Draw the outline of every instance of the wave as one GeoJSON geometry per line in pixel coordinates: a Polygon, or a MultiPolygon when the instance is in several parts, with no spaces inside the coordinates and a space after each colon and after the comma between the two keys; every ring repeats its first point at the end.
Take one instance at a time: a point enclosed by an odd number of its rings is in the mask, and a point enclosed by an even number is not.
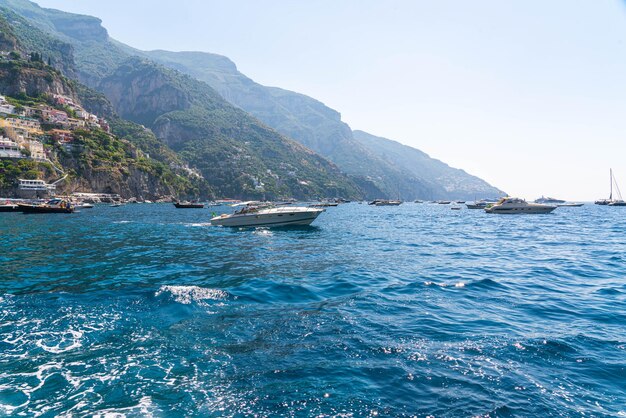
{"type": "Polygon", "coordinates": [[[197,286],[169,285],[164,285],[159,288],[155,294],[156,298],[162,295],[167,295],[173,298],[178,303],[185,304],[200,303],[209,300],[226,300],[229,296],[228,292],[222,290],[209,288],[204,288],[197,286]]]}

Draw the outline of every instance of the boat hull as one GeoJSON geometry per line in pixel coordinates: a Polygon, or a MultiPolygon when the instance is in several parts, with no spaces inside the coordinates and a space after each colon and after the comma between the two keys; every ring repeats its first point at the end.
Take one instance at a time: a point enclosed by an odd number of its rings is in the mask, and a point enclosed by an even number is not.
{"type": "Polygon", "coordinates": [[[244,214],[224,215],[211,219],[211,224],[214,225],[229,227],[272,227],[295,226],[306,226],[311,224],[323,211],[318,209],[310,209],[305,211],[291,212],[253,213],[244,214]]]}
{"type": "Polygon", "coordinates": [[[184,204],[176,203],[173,205],[177,208],[182,209],[200,209],[204,208],[204,204],[184,204]]]}
{"type": "Polygon", "coordinates": [[[556,209],[556,207],[548,207],[538,208],[526,207],[512,208],[494,207],[486,208],[485,211],[486,213],[497,214],[509,214],[513,215],[536,214],[546,214],[550,213],[556,209]]]}
{"type": "Polygon", "coordinates": [[[32,205],[18,204],[18,210],[24,213],[37,213],[41,214],[50,213],[65,213],[69,214],[74,212],[74,208],[72,207],[69,208],[53,207],[38,205],[32,205]]]}
{"type": "Polygon", "coordinates": [[[19,211],[18,206],[16,205],[0,205],[0,212],[15,212],[19,211]]]}

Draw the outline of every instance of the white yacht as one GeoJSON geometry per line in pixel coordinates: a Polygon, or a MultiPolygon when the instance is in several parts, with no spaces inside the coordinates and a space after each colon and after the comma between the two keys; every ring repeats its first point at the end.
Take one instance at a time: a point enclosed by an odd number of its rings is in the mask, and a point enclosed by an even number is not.
{"type": "Polygon", "coordinates": [[[234,227],[267,227],[290,226],[299,226],[310,225],[325,209],[310,207],[276,207],[266,204],[262,204],[258,202],[245,202],[243,208],[232,214],[222,214],[211,219],[211,224],[214,225],[234,227]]]}
{"type": "Polygon", "coordinates": [[[368,202],[369,205],[382,206],[398,206],[402,204],[402,200],[394,200],[380,199],[376,199],[369,203],[368,202]]]}
{"type": "Polygon", "coordinates": [[[485,208],[485,212],[489,213],[506,214],[544,214],[549,213],[556,209],[556,206],[533,203],[529,203],[522,199],[511,197],[506,197],[501,199],[493,205],[485,208]]]}

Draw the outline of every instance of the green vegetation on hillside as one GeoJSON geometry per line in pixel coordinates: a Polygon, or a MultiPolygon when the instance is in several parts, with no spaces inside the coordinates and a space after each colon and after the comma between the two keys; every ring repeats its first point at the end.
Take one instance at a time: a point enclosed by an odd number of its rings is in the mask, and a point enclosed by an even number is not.
{"type": "Polygon", "coordinates": [[[285,197],[294,196],[304,198],[344,196],[349,197],[358,196],[360,192],[335,166],[302,146],[284,137],[228,103],[207,85],[177,72],[138,58],[131,58],[101,82],[100,88],[105,91],[123,117],[142,123],[149,127],[188,163],[199,170],[220,195],[247,197],[285,197]],[[140,92],[133,89],[138,85],[145,86],[140,92]]]}
{"type": "Polygon", "coordinates": [[[55,174],[51,164],[39,162],[27,159],[0,159],[0,195],[4,196],[11,195],[18,182],[18,179],[30,179],[47,178],[55,174]]]}
{"type": "Polygon", "coordinates": [[[39,54],[42,62],[50,63],[55,68],[59,69],[66,75],[72,77],[75,71],[74,66],[73,49],[71,45],[67,43],[49,36],[16,13],[4,7],[0,7],[0,30],[6,35],[20,41],[15,47],[23,54],[26,59],[26,53],[39,54]]]}

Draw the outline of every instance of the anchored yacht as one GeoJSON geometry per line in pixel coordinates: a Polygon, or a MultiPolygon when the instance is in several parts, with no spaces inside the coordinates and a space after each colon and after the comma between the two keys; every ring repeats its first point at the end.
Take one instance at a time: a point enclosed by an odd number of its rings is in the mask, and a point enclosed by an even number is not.
{"type": "Polygon", "coordinates": [[[504,214],[544,214],[549,213],[556,209],[556,206],[533,203],[529,203],[522,199],[510,197],[505,197],[493,205],[485,208],[485,212],[489,213],[504,214]]]}
{"type": "Polygon", "coordinates": [[[397,200],[376,199],[369,203],[368,202],[369,205],[382,206],[398,206],[402,204],[402,201],[398,200],[397,200]]]}
{"type": "Polygon", "coordinates": [[[234,227],[267,227],[290,226],[301,226],[310,225],[325,209],[310,207],[275,207],[269,204],[264,204],[257,202],[245,202],[243,208],[232,214],[224,214],[211,219],[211,224],[214,225],[234,227]]]}

